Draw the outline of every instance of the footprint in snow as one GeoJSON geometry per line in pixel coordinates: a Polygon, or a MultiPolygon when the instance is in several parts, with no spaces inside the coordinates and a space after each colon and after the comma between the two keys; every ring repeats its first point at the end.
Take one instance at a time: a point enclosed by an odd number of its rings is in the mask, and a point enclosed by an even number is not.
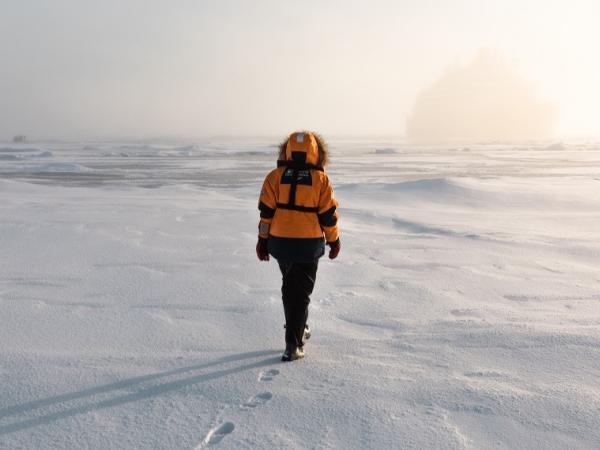
{"type": "Polygon", "coordinates": [[[279,370],[275,369],[269,369],[271,370],[260,372],[259,374],[258,381],[262,381],[264,382],[268,381],[272,381],[275,376],[276,376],[280,373],[279,370]]]}
{"type": "MultiPolygon", "coordinates": [[[[232,422],[225,422],[210,430],[202,442],[197,448],[203,448],[217,444],[225,437],[233,432],[235,428],[235,424],[232,422]]],[[[255,408],[264,404],[271,400],[273,396],[272,392],[265,391],[252,397],[240,407],[245,408],[255,408]]],[[[271,369],[259,373],[258,381],[264,382],[268,381],[272,381],[275,376],[279,375],[280,371],[276,369],[271,369]]]]}
{"type": "Polygon", "coordinates": [[[274,395],[270,392],[264,392],[250,398],[246,403],[245,403],[241,406],[249,408],[254,408],[262,405],[268,402],[273,396],[274,395]]]}
{"type": "Polygon", "coordinates": [[[234,423],[230,422],[226,422],[214,428],[209,431],[202,443],[202,446],[208,446],[213,445],[218,443],[226,436],[234,431],[235,427],[234,423]]]}

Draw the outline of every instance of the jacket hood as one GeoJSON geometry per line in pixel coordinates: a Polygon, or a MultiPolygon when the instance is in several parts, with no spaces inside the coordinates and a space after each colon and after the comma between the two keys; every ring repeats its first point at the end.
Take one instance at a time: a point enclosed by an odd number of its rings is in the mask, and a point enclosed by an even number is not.
{"type": "Polygon", "coordinates": [[[290,135],[286,147],[286,160],[301,163],[316,165],[318,161],[318,145],[315,136],[309,132],[295,132],[290,135]]]}

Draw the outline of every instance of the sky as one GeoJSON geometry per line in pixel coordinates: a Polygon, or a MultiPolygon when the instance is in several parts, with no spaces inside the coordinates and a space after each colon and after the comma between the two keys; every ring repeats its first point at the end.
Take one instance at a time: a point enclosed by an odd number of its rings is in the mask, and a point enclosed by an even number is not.
{"type": "Polygon", "coordinates": [[[372,135],[405,135],[407,121],[420,94],[438,81],[450,68],[469,64],[483,48],[499,52],[531,86],[536,95],[556,105],[556,137],[599,137],[600,129],[597,110],[600,106],[600,26],[600,3],[595,0],[504,0],[500,2],[489,0],[339,0],[162,0],[0,0],[0,140],[21,133],[36,139],[104,139],[125,138],[284,135],[295,129],[312,129],[327,135],[361,136],[372,135]]]}

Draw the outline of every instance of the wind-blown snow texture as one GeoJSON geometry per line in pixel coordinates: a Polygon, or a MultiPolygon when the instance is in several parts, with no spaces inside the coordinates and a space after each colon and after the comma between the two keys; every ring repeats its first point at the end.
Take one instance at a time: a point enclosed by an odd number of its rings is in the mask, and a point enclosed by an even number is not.
{"type": "Polygon", "coordinates": [[[342,253],[337,261],[322,260],[311,307],[312,337],[304,360],[287,364],[278,363],[284,335],[278,265],[256,261],[257,197],[264,174],[274,166],[276,148],[265,141],[205,142],[190,146],[87,143],[0,144],[0,448],[8,448],[264,448],[561,449],[600,448],[600,143],[528,146],[477,145],[470,148],[417,148],[387,141],[333,141],[330,175],[341,203],[342,253]]]}

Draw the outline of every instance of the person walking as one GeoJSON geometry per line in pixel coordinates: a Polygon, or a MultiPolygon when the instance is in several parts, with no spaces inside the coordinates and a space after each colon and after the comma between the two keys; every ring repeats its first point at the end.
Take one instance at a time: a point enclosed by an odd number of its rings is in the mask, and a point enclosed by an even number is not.
{"type": "Polygon", "coordinates": [[[294,132],[280,146],[277,167],[265,177],[260,195],[258,208],[260,212],[259,231],[256,251],[259,261],[270,261],[270,254],[277,260],[282,276],[282,296],[285,319],[285,349],[281,361],[291,361],[304,357],[304,342],[311,336],[307,322],[310,297],[315,284],[319,258],[325,254],[325,242],[330,248],[328,258],[335,259],[340,251],[338,203],[334,196],[333,188],[324,167],[328,162],[328,148],[322,137],[312,132],[294,132]]]}

